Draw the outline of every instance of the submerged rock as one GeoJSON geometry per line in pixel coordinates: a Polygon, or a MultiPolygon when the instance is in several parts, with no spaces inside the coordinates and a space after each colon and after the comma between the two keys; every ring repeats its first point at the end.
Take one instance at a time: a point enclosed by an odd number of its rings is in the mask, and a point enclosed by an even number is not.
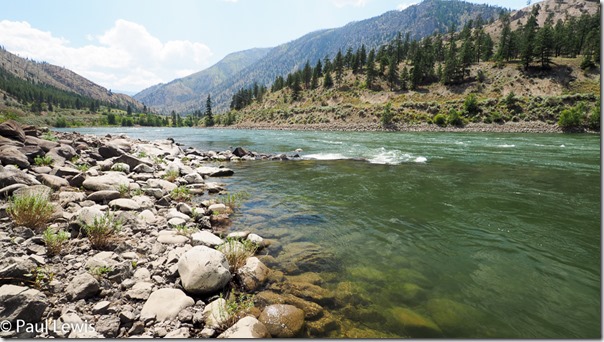
{"type": "Polygon", "coordinates": [[[410,309],[401,307],[395,307],[388,311],[392,318],[397,324],[397,326],[402,327],[403,333],[410,337],[416,338],[427,337],[435,338],[436,337],[443,337],[443,334],[439,326],[429,318],[418,313],[410,309]]]}
{"type": "Polygon", "coordinates": [[[260,315],[259,320],[261,322],[265,325],[272,337],[283,338],[289,338],[298,336],[300,333],[304,324],[304,312],[292,305],[282,304],[274,304],[265,308],[260,315]]]}

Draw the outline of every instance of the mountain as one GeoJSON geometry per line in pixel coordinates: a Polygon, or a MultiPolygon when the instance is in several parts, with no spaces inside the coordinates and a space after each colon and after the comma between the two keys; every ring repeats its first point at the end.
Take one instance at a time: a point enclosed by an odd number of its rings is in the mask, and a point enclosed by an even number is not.
{"type": "Polygon", "coordinates": [[[142,109],[142,104],[129,96],[117,93],[113,93],[109,90],[81,76],[70,70],[44,62],[38,62],[20,57],[5,50],[0,47],[0,71],[9,77],[12,76],[18,79],[29,82],[33,84],[40,84],[52,87],[65,92],[72,93],[88,98],[110,104],[116,107],[125,108],[129,105],[133,107],[142,109]]]}
{"type": "MultiPolygon", "coordinates": [[[[469,20],[481,17],[485,20],[494,19],[505,9],[493,6],[475,4],[454,0],[426,0],[419,4],[409,7],[402,11],[391,11],[379,16],[365,20],[351,23],[339,28],[321,30],[310,33],[298,39],[276,47],[267,52],[264,56],[234,75],[227,77],[221,82],[208,89],[181,97],[165,93],[165,97],[157,96],[158,101],[150,103],[142,96],[165,88],[156,86],[137,94],[135,98],[155,108],[163,110],[179,108],[181,112],[190,112],[204,107],[205,94],[210,93],[214,102],[215,111],[220,112],[228,110],[232,95],[241,88],[249,86],[255,82],[261,84],[270,85],[276,76],[283,75],[302,67],[307,60],[313,64],[327,56],[333,57],[339,49],[345,50],[349,48],[357,49],[364,44],[368,49],[376,48],[392,39],[399,33],[409,32],[411,39],[421,38],[436,32],[446,32],[452,24],[459,28],[469,20]]],[[[187,88],[182,84],[184,78],[170,82],[183,91],[187,88]]]]}
{"type": "Polygon", "coordinates": [[[202,71],[183,78],[178,79],[166,84],[159,84],[148,88],[135,95],[134,98],[155,110],[164,113],[168,113],[173,110],[177,112],[184,112],[186,108],[183,104],[191,102],[198,102],[202,97],[204,102],[210,89],[230,78],[235,77],[242,70],[266,56],[271,49],[269,48],[257,48],[230,54],[211,67],[202,71]]]}
{"type": "MultiPolygon", "coordinates": [[[[510,26],[512,30],[516,29],[522,24],[526,23],[527,19],[530,15],[533,7],[539,5],[540,9],[537,19],[539,26],[543,26],[548,17],[554,25],[558,20],[564,21],[568,18],[578,18],[585,14],[592,15],[599,11],[600,3],[596,0],[546,0],[538,2],[519,10],[510,13],[510,26]]],[[[503,26],[501,22],[497,21],[485,28],[485,31],[495,38],[499,37],[503,26]]]]}

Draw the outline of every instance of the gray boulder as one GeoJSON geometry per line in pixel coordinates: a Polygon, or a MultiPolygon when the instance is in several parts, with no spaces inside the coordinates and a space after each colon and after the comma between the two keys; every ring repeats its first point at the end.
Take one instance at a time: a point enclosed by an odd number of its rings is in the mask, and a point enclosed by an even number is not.
{"type": "Polygon", "coordinates": [[[269,273],[269,269],[256,257],[248,257],[246,261],[245,265],[240,268],[237,272],[244,286],[247,291],[254,291],[261,285],[265,282],[268,277],[269,273]]]}
{"type": "Polygon", "coordinates": [[[27,169],[30,167],[30,163],[26,155],[21,152],[18,147],[12,146],[2,146],[0,149],[0,162],[4,165],[15,165],[22,169],[27,169]]]}
{"type": "Polygon", "coordinates": [[[169,288],[165,288],[154,291],[149,297],[142,308],[140,316],[142,320],[153,319],[154,317],[156,321],[161,321],[172,320],[177,317],[179,312],[188,307],[192,306],[196,303],[192,298],[187,296],[184,292],[178,289],[169,288]]]}
{"type": "Polygon", "coordinates": [[[42,184],[32,176],[20,170],[11,169],[7,168],[0,168],[0,187],[4,187],[15,184],[36,185],[42,184]]]}
{"type": "Polygon", "coordinates": [[[25,132],[23,130],[20,124],[13,120],[8,120],[0,124],[0,136],[13,140],[16,140],[20,142],[25,142],[26,138],[25,132]]]}
{"type": "Polygon", "coordinates": [[[238,339],[257,338],[269,338],[270,336],[269,332],[265,325],[252,316],[247,316],[239,320],[239,321],[219,335],[218,338],[234,338],[238,339]]]}
{"type": "Polygon", "coordinates": [[[86,299],[94,296],[100,291],[100,287],[99,283],[96,278],[89,273],[85,272],[73,278],[70,282],[65,289],[65,293],[70,300],[86,299]]]}
{"type": "Polygon", "coordinates": [[[13,323],[20,320],[31,323],[35,323],[40,321],[44,312],[49,304],[45,295],[37,290],[25,287],[12,285],[4,285],[0,287],[0,321],[8,321],[13,323]]]}
{"type": "Polygon", "coordinates": [[[196,246],[184,254],[178,261],[178,270],[181,277],[182,283],[186,291],[197,294],[207,294],[215,292],[221,289],[228,283],[231,278],[231,274],[229,270],[229,265],[225,255],[217,250],[203,246],[196,246]]]}
{"type": "Polygon", "coordinates": [[[89,177],[83,182],[82,186],[86,189],[91,191],[110,190],[118,190],[120,185],[129,186],[130,180],[124,175],[120,173],[111,172],[101,176],[93,177],[89,177]]]}

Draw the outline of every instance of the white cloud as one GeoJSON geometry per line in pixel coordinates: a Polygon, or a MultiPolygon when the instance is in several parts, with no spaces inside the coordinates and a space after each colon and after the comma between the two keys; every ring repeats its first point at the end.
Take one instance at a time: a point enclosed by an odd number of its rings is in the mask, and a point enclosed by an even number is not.
{"type": "Polygon", "coordinates": [[[367,4],[368,0],[332,0],[332,3],[338,8],[347,7],[345,6],[359,7],[363,7],[367,4]]]}
{"type": "Polygon", "coordinates": [[[401,11],[406,9],[411,6],[418,4],[420,2],[412,2],[410,3],[402,3],[397,6],[397,10],[401,11]]]}
{"type": "Polygon", "coordinates": [[[90,44],[74,48],[67,39],[54,37],[51,33],[35,29],[28,23],[3,20],[0,24],[0,43],[10,52],[39,61],[44,61],[65,67],[107,88],[136,91],[161,82],[168,82],[178,77],[182,77],[184,72],[201,70],[208,66],[209,59],[212,55],[210,48],[201,43],[182,40],[176,40],[164,42],[150,34],[143,25],[123,20],[116,20],[115,25],[99,36],[85,35],[90,44]]]}

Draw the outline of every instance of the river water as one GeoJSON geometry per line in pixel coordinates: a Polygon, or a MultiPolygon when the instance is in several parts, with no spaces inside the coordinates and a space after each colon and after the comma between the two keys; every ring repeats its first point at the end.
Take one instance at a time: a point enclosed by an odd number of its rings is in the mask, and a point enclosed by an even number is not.
{"type": "MultiPolygon", "coordinates": [[[[352,288],[355,293],[348,305],[325,305],[333,315],[355,329],[391,337],[590,338],[601,338],[601,212],[600,137],[596,135],[457,133],[366,133],[184,129],[158,128],[90,128],[77,131],[91,134],[124,133],[132,137],[150,140],[172,137],[178,142],[201,149],[223,150],[239,146],[262,153],[291,153],[301,147],[303,161],[264,161],[229,163],[236,175],[224,180],[231,192],[247,191],[252,197],[243,203],[234,220],[233,230],[250,230],[268,238],[277,239],[280,245],[318,246],[328,256],[317,269],[325,278],[322,287],[335,291],[352,288]]],[[[319,336],[339,337],[351,335],[341,330],[326,332],[319,336]]]]}

